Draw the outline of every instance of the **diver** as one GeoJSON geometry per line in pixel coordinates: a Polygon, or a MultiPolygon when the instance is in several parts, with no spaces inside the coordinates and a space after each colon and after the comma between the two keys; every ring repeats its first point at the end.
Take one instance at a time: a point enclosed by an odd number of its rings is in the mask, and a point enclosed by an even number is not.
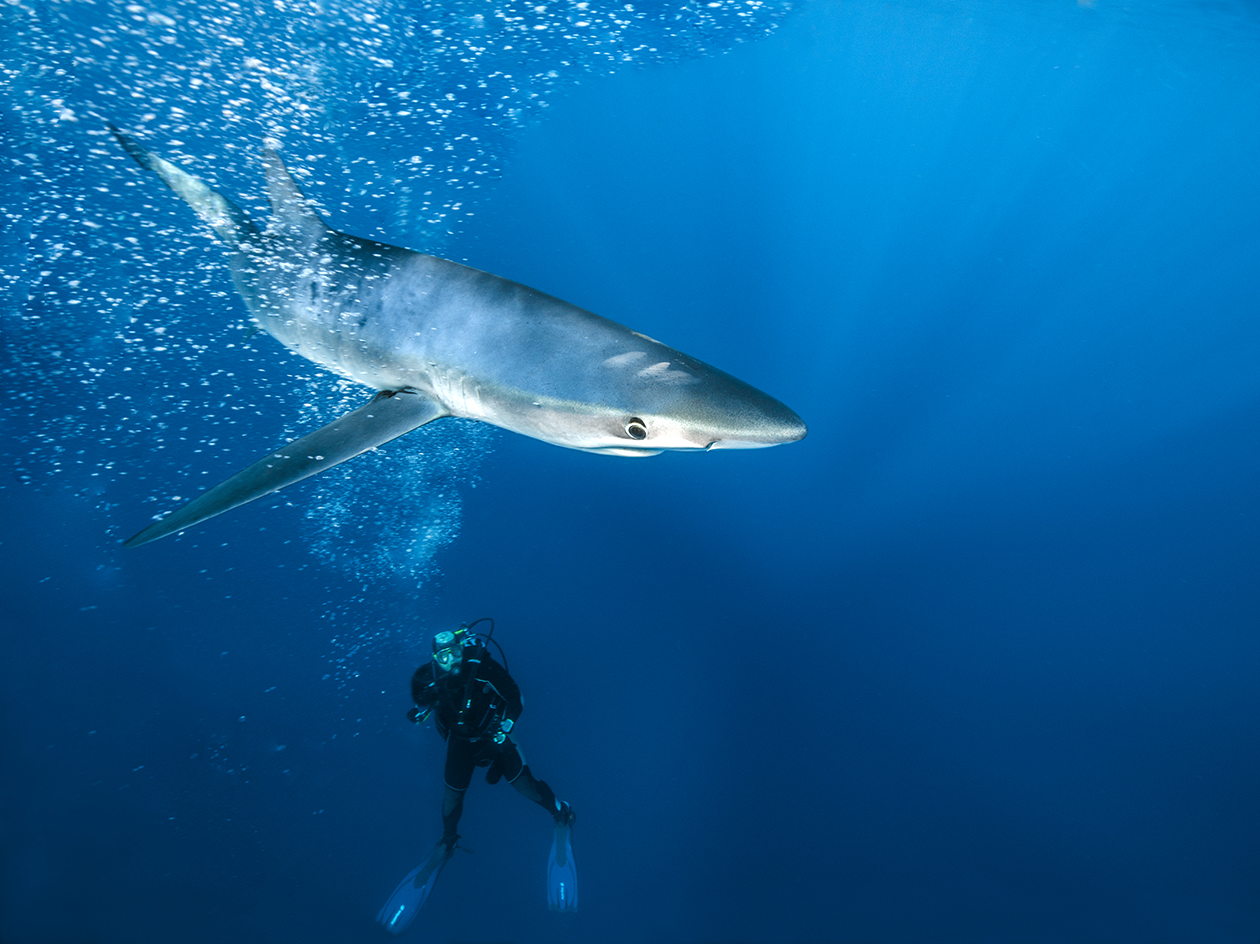
{"type": "Polygon", "coordinates": [[[548,864],[548,902],[552,910],[573,911],[577,910],[576,871],[572,856],[571,829],[576,816],[568,803],[558,799],[550,787],[532,774],[512,733],[523,708],[519,688],[508,672],[506,655],[493,637],[494,621],[487,617],[452,631],[437,632],[433,640],[431,659],[415,671],[410,685],[415,706],[407,715],[413,723],[422,723],[431,717],[447,745],[444,774],[445,792],[442,808],[443,835],[427,860],[407,875],[376,918],[395,935],[406,928],[427,899],[446,861],[452,857],[460,837],[457,828],[475,767],[487,767],[486,782],[492,785],[505,778],[521,795],[546,809],[554,818],[555,834],[548,864]],[[498,648],[504,664],[495,661],[487,648],[490,641],[498,648]],[[488,635],[472,631],[482,621],[491,623],[488,635]]]}

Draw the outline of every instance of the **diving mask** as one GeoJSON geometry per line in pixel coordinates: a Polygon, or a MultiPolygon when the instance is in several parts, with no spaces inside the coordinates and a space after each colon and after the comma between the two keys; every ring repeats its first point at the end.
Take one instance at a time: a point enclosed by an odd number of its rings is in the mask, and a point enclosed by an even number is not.
{"type": "Polygon", "coordinates": [[[435,635],[433,641],[433,659],[443,671],[450,671],[463,660],[462,641],[459,635],[448,631],[444,631],[435,635]]]}

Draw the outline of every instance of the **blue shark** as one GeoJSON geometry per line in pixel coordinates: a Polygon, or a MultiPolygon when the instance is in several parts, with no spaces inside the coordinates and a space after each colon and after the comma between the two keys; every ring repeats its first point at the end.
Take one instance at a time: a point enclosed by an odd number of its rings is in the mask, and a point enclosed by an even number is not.
{"type": "Polygon", "coordinates": [[[808,430],[798,415],[779,401],[731,375],[620,324],[519,283],[445,259],[335,231],[314,210],[274,149],[262,151],[271,216],[261,229],[230,199],[110,125],[110,130],[129,155],[183,198],[227,248],[231,277],[257,326],[311,362],[376,391],[367,403],[327,425],[272,452],[129,538],[124,546],[135,547],[179,531],[323,471],[443,417],[467,417],[560,446],[613,456],[642,457],[664,452],[759,448],[801,440],[808,430]]]}

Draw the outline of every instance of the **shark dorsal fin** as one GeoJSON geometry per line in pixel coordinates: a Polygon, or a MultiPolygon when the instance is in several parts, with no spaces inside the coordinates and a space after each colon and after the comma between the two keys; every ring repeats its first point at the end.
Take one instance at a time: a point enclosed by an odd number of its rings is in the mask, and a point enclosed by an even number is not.
{"type": "Polygon", "coordinates": [[[269,229],[274,233],[281,233],[303,244],[313,243],[329,232],[329,227],[316,212],[287,169],[277,151],[267,148],[263,153],[268,195],[272,211],[269,229]]]}

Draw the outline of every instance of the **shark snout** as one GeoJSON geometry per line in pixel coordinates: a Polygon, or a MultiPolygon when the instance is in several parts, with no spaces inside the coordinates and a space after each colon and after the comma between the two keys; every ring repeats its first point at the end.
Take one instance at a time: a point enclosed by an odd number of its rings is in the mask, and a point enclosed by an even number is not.
{"type": "Polygon", "coordinates": [[[706,446],[706,450],[727,449],[746,449],[761,448],[793,442],[803,439],[807,433],[807,427],[801,418],[793,411],[780,402],[769,397],[765,397],[757,402],[754,409],[741,410],[740,422],[732,423],[706,446]]]}
{"type": "Polygon", "coordinates": [[[774,423],[771,433],[772,440],[771,444],[781,444],[798,441],[804,438],[808,432],[806,424],[795,412],[780,404],[781,409],[784,415],[774,423]]]}

